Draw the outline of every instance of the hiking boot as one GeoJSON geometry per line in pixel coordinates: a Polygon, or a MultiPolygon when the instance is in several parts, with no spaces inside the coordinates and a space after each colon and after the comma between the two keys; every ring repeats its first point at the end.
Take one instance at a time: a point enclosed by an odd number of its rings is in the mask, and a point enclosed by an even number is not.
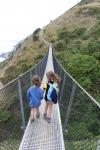
{"type": "Polygon", "coordinates": [[[36,118],[39,118],[40,117],[40,113],[39,112],[36,114],[36,118]]]}
{"type": "Polygon", "coordinates": [[[48,117],[46,119],[48,123],[51,123],[51,119],[52,118],[48,117]]]}
{"type": "Polygon", "coordinates": [[[32,118],[30,119],[30,123],[32,123],[36,120],[33,118],[32,118]]]}
{"type": "Polygon", "coordinates": [[[44,120],[45,119],[47,118],[47,114],[45,112],[43,115],[44,120]]]}

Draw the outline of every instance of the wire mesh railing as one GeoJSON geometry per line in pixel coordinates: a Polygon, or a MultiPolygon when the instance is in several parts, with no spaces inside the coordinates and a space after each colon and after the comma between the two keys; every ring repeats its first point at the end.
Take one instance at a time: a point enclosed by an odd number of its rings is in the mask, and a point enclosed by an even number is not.
{"type": "Polygon", "coordinates": [[[53,59],[54,69],[57,74],[61,77],[61,82],[60,87],[59,98],[58,102],[59,102],[60,111],[64,137],[65,147],[66,150],[99,150],[100,148],[100,104],[93,99],[75,80],[69,75],[59,63],[53,53],[53,59]]]}
{"type": "Polygon", "coordinates": [[[38,74],[42,80],[46,66],[48,55],[48,51],[46,55],[43,59],[43,60],[26,72],[0,89],[0,150],[18,150],[21,140],[23,133],[23,129],[25,129],[25,127],[28,121],[29,117],[29,110],[26,96],[26,92],[29,87],[32,83],[31,81],[34,74],[38,74]]]}

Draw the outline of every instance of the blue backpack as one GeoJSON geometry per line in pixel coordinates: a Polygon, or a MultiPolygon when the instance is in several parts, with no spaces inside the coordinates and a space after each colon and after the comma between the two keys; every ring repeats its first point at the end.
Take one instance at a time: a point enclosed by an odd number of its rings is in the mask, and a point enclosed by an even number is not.
{"type": "Polygon", "coordinates": [[[57,102],[58,94],[57,93],[56,86],[55,88],[54,84],[49,84],[50,87],[49,87],[47,95],[47,99],[51,100],[51,102],[52,100],[55,105],[57,102]]]}
{"type": "Polygon", "coordinates": [[[50,96],[54,104],[58,103],[57,102],[58,96],[57,92],[55,88],[53,88],[53,89],[50,96]]]}

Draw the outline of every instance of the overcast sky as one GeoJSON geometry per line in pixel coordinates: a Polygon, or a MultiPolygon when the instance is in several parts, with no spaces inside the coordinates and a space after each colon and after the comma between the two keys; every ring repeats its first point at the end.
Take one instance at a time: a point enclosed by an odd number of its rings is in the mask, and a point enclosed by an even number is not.
{"type": "Polygon", "coordinates": [[[41,28],[46,25],[51,21],[49,20],[53,20],[59,16],[73,6],[81,0],[0,0],[0,53],[10,51],[12,51],[15,44],[30,34],[37,28],[41,28]]]}

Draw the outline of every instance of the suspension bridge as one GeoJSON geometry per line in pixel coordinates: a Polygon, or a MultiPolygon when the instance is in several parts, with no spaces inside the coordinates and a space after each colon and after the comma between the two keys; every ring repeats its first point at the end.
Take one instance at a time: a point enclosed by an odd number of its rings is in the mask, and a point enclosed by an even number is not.
{"type": "Polygon", "coordinates": [[[100,104],[81,87],[66,71],[59,63],[54,54],[52,49],[52,45],[50,43],[48,51],[46,55],[43,60],[22,75],[12,81],[0,89],[0,146],[0,150],[18,150],[16,149],[23,150],[100,150],[100,104]],[[36,119],[34,123],[30,123],[29,118],[29,113],[30,111],[27,102],[26,94],[27,90],[32,84],[32,75],[37,74],[42,78],[42,82],[46,81],[46,72],[50,70],[56,72],[61,78],[60,90],[58,97],[58,104],[53,106],[53,110],[51,123],[47,123],[47,121],[43,119],[43,117],[45,102],[46,101],[42,100],[42,104],[40,108],[40,114],[41,112],[40,118],[36,119]]]}

